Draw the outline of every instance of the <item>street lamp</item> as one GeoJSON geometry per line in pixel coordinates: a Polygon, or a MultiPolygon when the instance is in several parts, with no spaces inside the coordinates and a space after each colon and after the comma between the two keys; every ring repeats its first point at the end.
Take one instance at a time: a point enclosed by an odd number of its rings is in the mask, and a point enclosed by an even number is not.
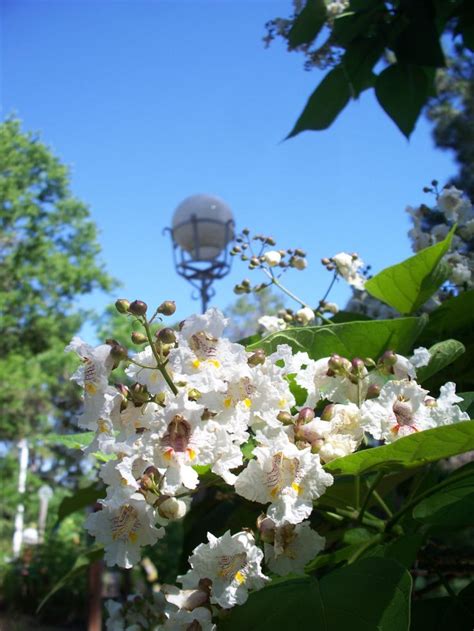
{"type": "Polygon", "coordinates": [[[193,294],[193,298],[201,298],[202,312],[206,310],[210,298],[215,295],[215,291],[211,286],[215,280],[223,278],[230,270],[230,259],[227,246],[234,237],[234,228],[235,224],[231,210],[224,201],[217,197],[204,194],[198,194],[189,197],[182,201],[175,210],[172,221],[172,228],[165,228],[170,234],[172,241],[174,261],[177,273],[189,281],[198,292],[197,296],[193,294]]]}

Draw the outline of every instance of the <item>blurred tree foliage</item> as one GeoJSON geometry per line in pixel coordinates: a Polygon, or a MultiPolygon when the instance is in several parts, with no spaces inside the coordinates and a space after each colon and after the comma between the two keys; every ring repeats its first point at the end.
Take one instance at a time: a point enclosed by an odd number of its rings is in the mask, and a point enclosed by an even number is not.
{"type": "Polygon", "coordinates": [[[456,161],[459,167],[459,172],[450,182],[463,191],[474,200],[474,53],[457,43],[454,48],[452,53],[447,59],[447,67],[438,70],[436,82],[438,95],[429,101],[426,111],[427,118],[434,124],[433,137],[438,148],[452,150],[456,161]]]}
{"type": "Polygon", "coordinates": [[[253,334],[261,327],[258,323],[259,318],[265,315],[276,315],[279,310],[285,308],[285,302],[281,296],[272,292],[270,288],[266,288],[261,291],[242,295],[232,304],[226,308],[225,315],[231,320],[227,333],[228,337],[233,340],[238,340],[243,339],[253,334]]]}
{"type": "Polygon", "coordinates": [[[77,310],[76,299],[97,289],[109,290],[114,283],[98,260],[100,250],[95,224],[91,221],[87,206],[71,194],[68,170],[34,134],[22,131],[19,120],[9,119],[0,125],[0,306],[2,335],[0,339],[0,378],[3,385],[0,395],[1,420],[0,439],[15,439],[48,426],[53,418],[65,417],[66,422],[74,409],[70,401],[77,401],[76,389],[69,387],[67,373],[68,360],[63,348],[84,321],[85,313],[77,310]]]}

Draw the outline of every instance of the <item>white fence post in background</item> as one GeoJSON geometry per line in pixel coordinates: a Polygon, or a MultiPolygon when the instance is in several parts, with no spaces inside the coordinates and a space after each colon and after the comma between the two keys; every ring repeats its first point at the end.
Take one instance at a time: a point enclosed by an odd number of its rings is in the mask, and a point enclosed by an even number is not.
{"type": "Polygon", "coordinates": [[[45,484],[40,487],[38,494],[40,502],[39,506],[38,529],[38,542],[43,544],[44,540],[44,536],[49,502],[53,495],[51,487],[45,484]]]}
{"type": "Polygon", "coordinates": [[[20,495],[20,501],[17,507],[15,519],[15,529],[13,537],[13,557],[17,558],[20,554],[23,538],[24,516],[24,506],[22,502],[22,496],[24,495],[26,487],[26,482],[29,454],[29,450],[27,440],[24,438],[18,442],[19,456],[19,466],[18,487],[18,491],[20,495]]]}

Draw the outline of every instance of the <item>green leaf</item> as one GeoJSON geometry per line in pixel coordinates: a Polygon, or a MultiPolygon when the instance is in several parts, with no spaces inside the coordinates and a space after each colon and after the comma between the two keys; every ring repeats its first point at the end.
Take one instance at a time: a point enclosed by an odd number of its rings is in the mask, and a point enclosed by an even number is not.
{"type": "Polygon", "coordinates": [[[60,504],[58,510],[57,519],[58,523],[71,514],[94,504],[97,500],[105,497],[106,493],[105,488],[94,483],[91,485],[78,490],[71,496],[64,497],[60,504]]]}
{"type": "Polygon", "coordinates": [[[222,620],[220,628],[224,631],[269,631],[296,629],[314,629],[320,631],[370,631],[409,631],[411,576],[401,565],[388,559],[366,558],[330,573],[319,581],[309,577],[288,578],[274,581],[262,590],[252,593],[244,605],[232,609],[229,616],[222,620]]]}
{"type": "Polygon", "coordinates": [[[456,598],[449,597],[441,598],[433,598],[418,600],[414,600],[412,612],[412,622],[411,631],[445,631],[450,628],[454,631],[471,631],[474,627],[474,582],[472,582],[466,587],[460,591],[456,598]]]}
{"type": "Polygon", "coordinates": [[[417,558],[418,550],[423,545],[424,535],[417,533],[402,536],[389,543],[377,546],[368,550],[367,557],[375,556],[394,560],[403,565],[406,569],[410,569],[414,564],[417,558]]]}
{"type": "Polygon", "coordinates": [[[39,440],[45,444],[56,445],[62,445],[70,449],[81,449],[88,446],[92,441],[95,435],[94,432],[82,432],[84,433],[70,434],[50,434],[37,436],[37,440],[39,440]]]}
{"type": "Polygon", "coordinates": [[[399,439],[390,444],[379,447],[366,449],[329,462],[325,465],[325,469],[331,473],[357,475],[366,472],[385,468],[392,471],[399,469],[406,469],[420,466],[424,464],[466,452],[474,449],[474,421],[466,421],[450,425],[422,431],[399,439]]]}
{"type": "Polygon", "coordinates": [[[384,42],[379,38],[359,38],[349,44],[343,57],[341,63],[345,70],[347,78],[349,82],[352,94],[352,98],[357,98],[361,92],[375,84],[376,76],[373,72],[373,68],[380,58],[384,50],[384,42]]]}
{"type": "Polygon", "coordinates": [[[413,313],[429,299],[446,279],[445,269],[439,263],[450,247],[454,230],[454,227],[444,240],[439,243],[422,250],[413,256],[400,263],[386,268],[367,281],[365,285],[366,291],[376,298],[405,314],[413,313]]]}
{"type": "Polygon", "coordinates": [[[320,130],[328,128],[334,121],[347,104],[351,96],[351,90],[344,70],[341,66],[337,66],[326,75],[310,97],[302,113],[298,119],[293,129],[287,137],[287,139],[295,136],[301,132],[307,130],[320,130]]]}
{"type": "Polygon", "coordinates": [[[295,20],[288,34],[288,41],[290,49],[294,48],[302,44],[309,44],[315,39],[324,25],[327,17],[326,5],[324,0],[308,0],[305,6],[295,20]]]}
{"type": "Polygon", "coordinates": [[[416,66],[424,66],[437,68],[445,66],[445,57],[440,43],[438,30],[432,16],[426,11],[426,3],[420,3],[414,2],[407,5],[405,5],[411,9],[408,22],[405,27],[399,34],[396,39],[393,48],[398,61],[407,64],[412,64],[416,66]]]}
{"type": "Polygon", "coordinates": [[[445,481],[445,485],[437,492],[433,493],[416,505],[413,511],[413,517],[427,525],[451,529],[456,528],[462,528],[474,525],[474,463],[470,463],[456,471],[445,481]]]}
{"type": "Polygon", "coordinates": [[[104,550],[101,546],[96,546],[79,555],[76,560],[73,566],[54,586],[43,599],[37,608],[36,613],[40,611],[49,599],[68,582],[87,569],[94,562],[102,559],[104,550]]]}
{"type": "Polygon", "coordinates": [[[443,304],[431,313],[426,329],[423,333],[423,337],[446,339],[450,337],[464,341],[467,336],[473,334],[474,328],[474,290],[462,292],[457,296],[451,298],[442,303],[443,304]]]}
{"type": "Polygon", "coordinates": [[[458,405],[463,411],[467,412],[472,420],[474,417],[474,392],[462,392],[457,395],[464,400],[458,405]]]}
{"type": "Polygon", "coordinates": [[[359,357],[368,357],[379,358],[387,348],[403,354],[409,352],[427,321],[425,317],[417,318],[411,317],[385,320],[362,321],[315,327],[296,327],[272,334],[268,336],[256,344],[249,346],[248,350],[263,348],[267,354],[273,353],[280,344],[289,344],[294,351],[305,351],[313,359],[319,359],[337,353],[348,358],[359,357]]]}
{"type": "Polygon", "coordinates": [[[396,63],[389,66],[378,75],[375,85],[376,96],[381,106],[398,127],[403,134],[408,138],[413,130],[423,107],[431,91],[431,83],[428,75],[422,68],[412,65],[396,63]]]}
{"type": "Polygon", "coordinates": [[[417,369],[417,380],[421,383],[452,363],[465,352],[465,348],[463,344],[454,339],[450,339],[433,345],[429,350],[431,356],[428,365],[421,367],[417,369]]]}

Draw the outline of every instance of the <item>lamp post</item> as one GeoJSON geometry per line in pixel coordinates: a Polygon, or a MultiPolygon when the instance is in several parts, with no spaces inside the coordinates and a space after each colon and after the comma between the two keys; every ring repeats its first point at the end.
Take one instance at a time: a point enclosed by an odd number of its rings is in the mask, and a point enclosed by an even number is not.
{"type": "Polygon", "coordinates": [[[197,291],[198,295],[193,294],[193,298],[201,298],[202,312],[204,313],[211,298],[215,295],[215,290],[211,287],[213,282],[224,277],[230,271],[231,261],[227,246],[234,237],[234,221],[232,212],[225,202],[217,197],[204,194],[198,194],[189,197],[182,201],[175,210],[172,221],[172,228],[164,229],[171,235],[174,262],[177,273],[189,281],[197,291]]]}

